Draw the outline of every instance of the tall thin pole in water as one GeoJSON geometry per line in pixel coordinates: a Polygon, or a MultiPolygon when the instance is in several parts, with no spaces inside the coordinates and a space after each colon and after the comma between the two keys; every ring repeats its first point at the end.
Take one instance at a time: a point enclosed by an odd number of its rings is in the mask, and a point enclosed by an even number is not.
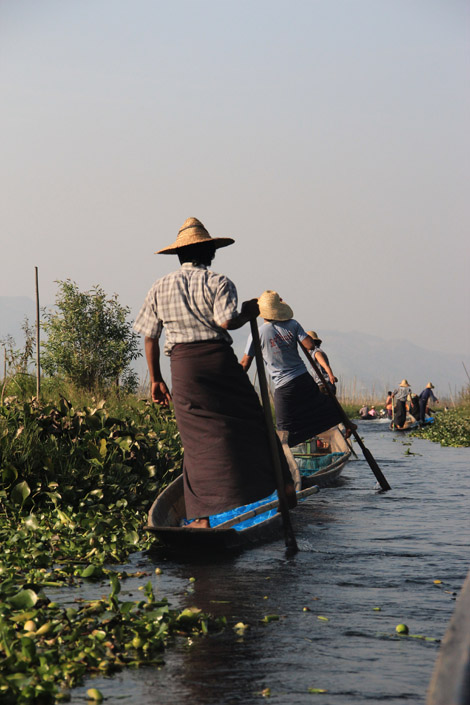
{"type": "Polygon", "coordinates": [[[40,396],[40,314],[39,295],[38,272],[38,267],[35,267],[35,277],[36,299],[36,364],[37,372],[36,370],[37,378],[37,395],[38,401],[40,396]]]}

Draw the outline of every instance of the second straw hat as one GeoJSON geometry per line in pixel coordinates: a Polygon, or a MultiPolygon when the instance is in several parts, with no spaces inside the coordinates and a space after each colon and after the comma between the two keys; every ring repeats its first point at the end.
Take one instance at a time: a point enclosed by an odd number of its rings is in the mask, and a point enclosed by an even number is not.
{"type": "Polygon", "coordinates": [[[278,293],[272,290],[265,290],[258,299],[258,304],[260,311],[259,315],[263,318],[270,320],[285,321],[293,318],[293,311],[280,297],[278,293]]]}

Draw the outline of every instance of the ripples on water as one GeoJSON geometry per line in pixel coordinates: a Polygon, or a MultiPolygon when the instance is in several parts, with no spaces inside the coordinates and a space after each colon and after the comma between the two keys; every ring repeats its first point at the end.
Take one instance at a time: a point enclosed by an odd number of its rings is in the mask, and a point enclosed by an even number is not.
{"type": "Polygon", "coordinates": [[[294,514],[294,527],[300,552],[287,561],[282,540],[248,551],[236,558],[216,563],[181,563],[138,555],[140,569],[149,569],[158,595],[170,597],[172,606],[196,605],[214,614],[227,616],[230,626],[240,620],[251,625],[242,638],[228,628],[224,633],[197,640],[191,647],[182,643],[165,653],[166,665],[94,680],[73,692],[73,702],[83,702],[84,691],[92,685],[101,689],[110,703],[221,705],[260,703],[262,690],[270,688],[269,704],[303,704],[318,700],[324,705],[350,705],[356,703],[423,703],[439,645],[435,642],[395,636],[395,625],[406,622],[411,633],[442,639],[469,565],[469,449],[442,448],[430,442],[392,434],[384,425],[364,422],[358,429],[392,487],[391,493],[377,493],[375,477],[361,456],[346,467],[344,479],[340,487],[324,489],[294,514]],[[281,618],[266,625],[259,623],[263,616],[277,614],[281,618]],[[325,688],[328,692],[319,696],[308,692],[309,688],[325,688]],[[153,575],[156,563],[163,568],[162,576],[153,575]]]}

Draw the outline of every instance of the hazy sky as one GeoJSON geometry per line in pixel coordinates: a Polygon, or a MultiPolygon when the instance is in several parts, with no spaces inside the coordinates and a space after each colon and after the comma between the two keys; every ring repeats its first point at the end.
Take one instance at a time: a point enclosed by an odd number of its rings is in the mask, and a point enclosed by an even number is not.
{"type": "Polygon", "coordinates": [[[242,301],[270,288],[278,290],[306,329],[356,330],[389,339],[401,337],[436,350],[470,353],[469,225],[470,221],[470,5],[468,0],[85,0],[2,0],[0,7],[0,134],[1,296],[34,296],[34,266],[39,266],[41,304],[53,304],[57,280],[72,279],[84,290],[98,284],[136,314],[153,280],[178,266],[177,258],[152,254],[172,242],[186,217],[199,217],[213,236],[234,236],[235,244],[218,252],[212,268],[233,278],[242,301]]]}

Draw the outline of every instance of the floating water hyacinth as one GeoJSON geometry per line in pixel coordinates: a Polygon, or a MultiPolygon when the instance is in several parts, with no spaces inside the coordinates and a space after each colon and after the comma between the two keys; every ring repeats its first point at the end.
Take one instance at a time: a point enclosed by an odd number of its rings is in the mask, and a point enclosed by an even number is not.
{"type": "Polygon", "coordinates": [[[396,627],[396,632],[399,634],[403,634],[408,635],[409,631],[409,629],[407,625],[405,624],[398,624],[396,627]]]}
{"type": "Polygon", "coordinates": [[[272,615],[265,615],[260,621],[265,624],[269,623],[273,621],[276,621],[280,619],[279,615],[275,614],[270,614],[272,615]]]}
{"type": "Polygon", "coordinates": [[[91,688],[87,690],[87,699],[95,702],[100,702],[103,700],[103,696],[100,690],[99,690],[95,688],[91,688]]]}
{"type": "Polygon", "coordinates": [[[242,636],[249,627],[249,625],[242,622],[239,622],[235,624],[233,628],[236,633],[242,636]]]}

